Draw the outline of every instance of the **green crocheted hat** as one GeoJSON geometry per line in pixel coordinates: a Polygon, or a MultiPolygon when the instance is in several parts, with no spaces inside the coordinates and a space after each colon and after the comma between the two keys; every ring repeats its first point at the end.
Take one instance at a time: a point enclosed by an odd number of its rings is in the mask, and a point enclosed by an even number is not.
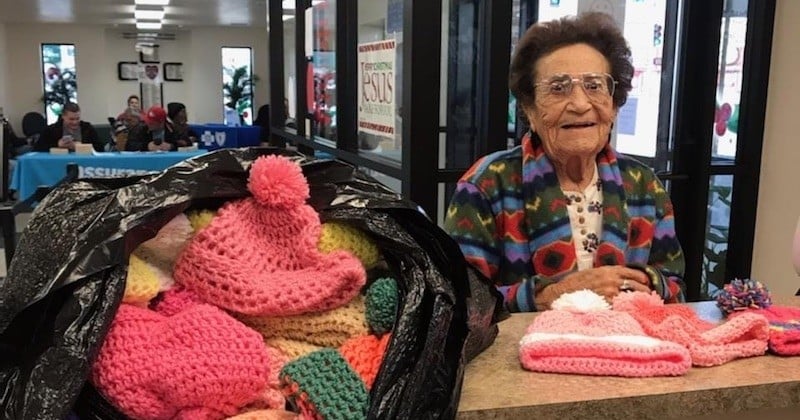
{"type": "Polygon", "coordinates": [[[398,304],[398,286],[395,279],[388,277],[384,277],[376,280],[370,285],[366,293],[366,297],[365,301],[366,307],[366,319],[371,331],[376,334],[380,335],[392,331],[395,322],[398,304]]]}
{"type": "Polygon", "coordinates": [[[281,388],[288,400],[294,402],[303,415],[313,418],[319,417],[330,420],[365,420],[369,402],[369,396],[365,384],[336,349],[330,348],[324,348],[297,359],[285,365],[280,373],[281,388]]]}

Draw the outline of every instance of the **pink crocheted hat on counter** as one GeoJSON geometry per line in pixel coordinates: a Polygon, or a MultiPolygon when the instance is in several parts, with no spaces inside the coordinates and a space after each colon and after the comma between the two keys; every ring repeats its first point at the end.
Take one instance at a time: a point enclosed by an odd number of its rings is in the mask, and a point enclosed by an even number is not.
{"type": "Polygon", "coordinates": [[[555,301],[552,309],[537,315],[520,342],[519,356],[523,367],[529,370],[543,372],[633,377],[676,376],[685,374],[692,365],[688,351],[680,345],[646,336],[637,322],[626,313],[612,311],[602,297],[588,290],[582,290],[564,295],[555,301]]]}
{"type": "Polygon", "coordinates": [[[774,304],[764,309],[749,309],[739,312],[734,312],[728,316],[731,320],[749,313],[762,315],[768,320],[770,326],[768,347],[771,352],[783,356],[796,356],[800,355],[800,308],[782,306],[774,304]]]}
{"type": "Polygon", "coordinates": [[[347,251],[334,251],[323,255],[317,248],[321,226],[319,216],[306,202],[309,195],[309,186],[298,165],[285,158],[276,155],[257,158],[251,169],[248,187],[254,196],[230,202],[223,206],[207,226],[199,231],[178,259],[174,272],[175,280],[194,292],[206,301],[232,311],[248,315],[283,316],[333,309],[352,300],[366,281],[365,270],[359,260],[347,251]]]}
{"type": "Polygon", "coordinates": [[[690,307],[678,304],[665,304],[659,296],[642,292],[620,293],[613,301],[614,310],[626,312],[639,322],[642,328],[649,336],[678,343],[686,347],[691,354],[693,366],[712,366],[719,365],[738,358],[763,355],[767,349],[768,331],[768,321],[764,316],[753,313],[746,313],[719,325],[700,319],[690,307]]]}
{"type": "Polygon", "coordinates": [[[243,325],[218,308],[205,304],[189,307],[171,317],[137,306],[121,304],[92,368],[90,379],[100,393],[127,416],[140,419],[221,418],[237,414],[240,408],[262,399],[271,379],[276,378],[280,365],[270,362],[270,353],[259,334],[243,325]]]}

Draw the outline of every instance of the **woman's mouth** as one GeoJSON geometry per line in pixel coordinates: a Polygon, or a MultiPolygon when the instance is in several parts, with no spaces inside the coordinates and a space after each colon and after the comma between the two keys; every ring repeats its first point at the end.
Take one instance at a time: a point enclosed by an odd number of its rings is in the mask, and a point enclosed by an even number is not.
{"type": "Polygon", "coordinates": [[[593,122],[574,122],[576,123],[571,123],[562,125],[561,128],[566,129],[581,129],[594,127],[596,124],[593,122]]]}

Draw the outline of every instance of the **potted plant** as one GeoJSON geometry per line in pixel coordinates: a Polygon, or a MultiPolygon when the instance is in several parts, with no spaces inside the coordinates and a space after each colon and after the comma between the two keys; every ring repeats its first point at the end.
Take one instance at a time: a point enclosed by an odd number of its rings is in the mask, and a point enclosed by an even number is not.
{"type": "Polygon", "coordinates": [[[75,101],[77,97],[77,83],[75,71],[71,69],[59,69],[56,65],[51,65],[45,72],[45,83],[46,87],[42,100],[49,109],[56,115],[60,115],[61,111],[66,103],[75,101]]]}
{"type": "Polygon", "coordinates": [[[240,124],[244,119],[243,114],[253,108],[252,107],[253,88],[259,79],[258,76],[250,74],[248,66],[234,67],[229,67],[225,66],[223,70],[226,76],[226,80],[223,84],[223,93],[225,106],[230,109],[235,110],[240,119],[240,124]]]}

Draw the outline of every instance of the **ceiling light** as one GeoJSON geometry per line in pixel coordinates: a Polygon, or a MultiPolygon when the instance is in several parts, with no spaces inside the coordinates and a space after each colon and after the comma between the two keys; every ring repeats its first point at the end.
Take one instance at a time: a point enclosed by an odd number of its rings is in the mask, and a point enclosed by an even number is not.
{"type": "Polygon", "coordinates": [[[151,5],[164,6],[168,5],[170,0],[135,0],[135,4],[138,5],[151,5]]]}
{"type": "Polygon", "coordinates": [[[292,15],[282,15],[282,20],[285,21],[292,19],[296,16],[292,15]]]}
{"type": "Polygon", "coordinates": [[[136,24],[136,28],[139,30],[159,30],[163,27],[161,22],[138,22],[137,20],[136,24]]]}
{"type": "Polygon", "coordinates": [[[135,20],[163,20],[165,13],[164,9],[150,10],[143,10],[137,8],[134,12],[135,20]]]}

